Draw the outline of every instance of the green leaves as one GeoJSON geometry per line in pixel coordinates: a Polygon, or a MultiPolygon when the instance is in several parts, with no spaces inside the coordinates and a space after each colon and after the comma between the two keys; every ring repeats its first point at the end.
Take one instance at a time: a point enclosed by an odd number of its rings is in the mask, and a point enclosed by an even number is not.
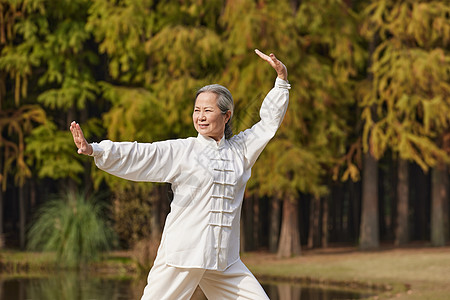
{"type": "MultiPolygon", "coordinates": [[[[36,169],[35,174],[41,177],[64,178],[68,176],[75,178],[84,170],[74,149],[72,140],[66,126],[68,113],[73,118],[76,111],[84,111],[90,102],[96,101],[100,90],[95,79],[96,73],[95,65],[99,62],[98,53],[91,43],[92,35],[85,29],[87,10],[92,3],[86,0],[68,1],[35,1],[8,1],[1,4],[2,17],[8,22],[0,24],[0,32],[8,32],[2,41],[0,61],[0,72],[10,77],[1,76],[2,86],[13,86],[14,96],[9,91],[1,95],[3,107],[9,109],[25,122],[27,115],[24,111],[32,102],[35,111],[41,111],[41,116],[15,138],[9,138],[20,131],[16,129],[14,133],[2,131],[2,136],[6,133],[5,140],[9,140],[10,149],[17,149],[12,156],[11,151],[5,151],[5,168],[13,163],[14,159],[25,175],[15,175],[23,178],[31,176],[31,170],[36,169]],[[54,116],[53,124],[47,119],[47,115],[54,116]]],[[[4,127],[18,128],[13,119],[9,118],[4,121],[4,127]]],[[[6,172],[12,172],[5,169],[3,179],[5,185],[7,177],[6,172]]]]}
{"type": "Polygon", "coordinates": [[[77,107],[80,110],[87,106],[87,102],[95,100],[100,90],[95,82],[88,80],[82,80],[73,78],[65,77],[60,88],[54,89],[49,89],[40,94],[37,101],[52,109],[58,109],[66,111],[73,107],[77,107]]]}
{"type": "Polygon", "coordinates": [[[26,139],[27,145],[26,152],[29,157],[28,165],[32,165],[38,170],[37,174],[41,179],[46,177],[56,179],[70,177],[76,180],[78,179],[77,174],[83,173],[84,167],[77,158],[76,147],[74,147],[72,137],[69,131],[62,132],[57,130],[56,126],[53,123],[47,122],[46,123],[35,128],[30,136],[26,139]]]}

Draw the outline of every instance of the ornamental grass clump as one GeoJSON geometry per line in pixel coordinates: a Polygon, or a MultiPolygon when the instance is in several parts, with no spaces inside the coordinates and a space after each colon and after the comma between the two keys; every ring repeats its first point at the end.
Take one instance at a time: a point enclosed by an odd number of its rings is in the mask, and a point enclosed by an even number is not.
{"type": "Polygon", "coordinates": [[[96,197],[87,197],[82,194],[69,193],[48,201],[38,210],[35,222],[33,223],[28,232],[28,250],[51,251],[56,253],[57,262],[60,266],[67,267],[78,267],[99,259],[103,251],[110,249],[114,240],[114,235],[108,226],[103,214],[105,206],[101,205],[96,197]]]}

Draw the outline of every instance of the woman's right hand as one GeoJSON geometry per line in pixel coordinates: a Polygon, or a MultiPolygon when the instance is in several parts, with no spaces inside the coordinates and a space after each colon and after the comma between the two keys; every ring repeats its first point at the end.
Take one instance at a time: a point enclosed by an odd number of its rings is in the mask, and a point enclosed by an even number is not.
{"type": "Polygon", "coordinates": [[[91,155],[92,155],[93,151],[93,150],[92,146],[88,143],[84,136],[83,132],[80,127],[79,124],[74,121],[73,121],[70,126],[70,130],[73,136],[74,142],[78,149],[78,154],[91,155]]]}
{"type": "Polygon", "coordinates": [[[277,59],[273,53],[270,53],[270,55],[267,55],[263,53],[257,49],[255,49],[255,53],[270,64],[275,70],[276,71],[279,78],[284,80],[287,81],[288,74],[286,66],[280,61],[277,59]]]}

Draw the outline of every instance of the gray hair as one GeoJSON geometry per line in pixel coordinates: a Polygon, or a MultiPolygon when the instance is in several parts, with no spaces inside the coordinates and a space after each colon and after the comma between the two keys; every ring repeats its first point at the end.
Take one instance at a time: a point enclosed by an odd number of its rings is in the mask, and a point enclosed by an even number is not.
{"type": "Polygon", "coordinates": [[[225,131],[224,129],[225,138],[228,139],[233,136],[232,127],[232,119],[234,108],[234,102],[231,94],[229,90],[225,87],[221,85],[217,84],[213,84],[202,87],[198,90],[196,94],[195,101],[199,95],[204,92],[209,92],[213,93],[217,95],[217,105],[220,110],[222,114],[226,114],[228,110],[232,112],[230,118],[225,125],[225,131]]]}

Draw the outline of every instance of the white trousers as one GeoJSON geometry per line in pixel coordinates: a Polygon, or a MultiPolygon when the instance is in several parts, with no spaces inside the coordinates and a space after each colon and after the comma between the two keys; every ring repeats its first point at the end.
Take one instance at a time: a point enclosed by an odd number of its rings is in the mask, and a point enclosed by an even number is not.
{"type": "Polygon", "coordinates": [[[194,268],[179,268],[166,265],[162,255],[157,255],[153,266],[149,273],[147,285],[144,290],[141,300],[189,300],[195,291],[198,284],[207,298],[211,300],[268,300],[269,298],[260,284],[240,259],[235,263],[223,271],[217,271],[194,268]]]}

